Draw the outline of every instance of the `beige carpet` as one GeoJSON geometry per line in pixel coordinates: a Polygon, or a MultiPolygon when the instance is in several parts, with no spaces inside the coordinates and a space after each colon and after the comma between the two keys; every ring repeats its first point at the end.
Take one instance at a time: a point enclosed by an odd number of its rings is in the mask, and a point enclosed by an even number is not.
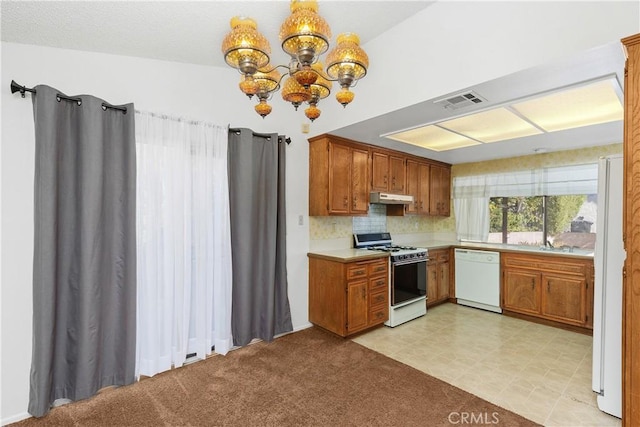
{"type": "Polygon", "coordinates": [[[129,386],[103,392],[93,398],[53,409],[46,417],[22,421],[14,426],[160,426],[384,426],[445,426],[462,425],[533,426],[537,424],[410,367],[348,340],[337,337],[316,328],[311,328],[276,339],[273,343],[259,343],[231,352],[226,357],[218,356],[158,375],[129,386]]]}

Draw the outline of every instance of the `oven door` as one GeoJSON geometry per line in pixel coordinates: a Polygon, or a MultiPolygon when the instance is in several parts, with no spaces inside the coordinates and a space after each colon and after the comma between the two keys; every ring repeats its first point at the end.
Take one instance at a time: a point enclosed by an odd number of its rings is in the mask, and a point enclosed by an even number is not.
{"type": "Polygon", "coordinates": [[[411,261],[406,263],[398,262],[391,263],[392,276],[391,280],[392,306],[398,305],[408,301],[426,296],[427,282],[427,276],[426,259],[419,261],[411,261]]]}

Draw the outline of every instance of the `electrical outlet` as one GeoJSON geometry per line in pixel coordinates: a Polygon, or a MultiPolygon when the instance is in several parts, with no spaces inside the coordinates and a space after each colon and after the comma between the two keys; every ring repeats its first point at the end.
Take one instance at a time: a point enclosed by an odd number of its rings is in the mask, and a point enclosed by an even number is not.
{"type": "Polygon", "coordinates": [[[303,215],[298,215],[298,225],[300,226],[304,225],[304,219],[303,215]]]}

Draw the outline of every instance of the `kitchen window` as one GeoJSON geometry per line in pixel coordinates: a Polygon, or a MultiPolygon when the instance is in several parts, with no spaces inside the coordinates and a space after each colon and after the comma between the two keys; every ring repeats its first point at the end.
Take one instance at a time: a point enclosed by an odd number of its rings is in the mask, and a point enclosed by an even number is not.
{"type": "Polygon", "coordinates": [[[453,182],[453,202],[455,213],[457,238],[460,240],[538,246],[590,249],[594,248],[597,199],[598,164],[597,163],[510,171],[501,173],[470,176],[455,176],[453,182]]]}
{"type": "Polygon", "coordinates": [[[595,246],[597,206],[597,194],[587,195],[566,195],[519,197],[490,197],[489,202],[489,229],[488,242],[532,246],[545,246],[549,248],[560,248],[570,250],[576,248],[592,250],[595,246]]]}

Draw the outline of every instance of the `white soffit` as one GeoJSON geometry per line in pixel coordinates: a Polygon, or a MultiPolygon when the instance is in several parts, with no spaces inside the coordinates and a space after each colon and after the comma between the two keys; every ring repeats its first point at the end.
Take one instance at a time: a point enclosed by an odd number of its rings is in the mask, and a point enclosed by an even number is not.
{"type": "Polygon", "coordinates": [[[451,132],[434,125],[416,128],[388,135],[385,137],[395,140],[429,149],[435,151],[442,151],[471,146],[479,144],[479,142],[461,135],[451,132]]]}
{"type": "Polygon", "coordinates": [[[531,124],[505,108],[497,108],[439,123],[438,125],[442,127],[485,143],[489,143],[538,134],[543,133],[531,124]]]}
{"type": "Polygon", "coordinates": [[[566,90],[512,105],[515,110],[546,131],[550,132],[597,124],[620,120],[623,118],[623,108],[615,89],[620,90],[616,80],[609,79],[566,90]]]}

